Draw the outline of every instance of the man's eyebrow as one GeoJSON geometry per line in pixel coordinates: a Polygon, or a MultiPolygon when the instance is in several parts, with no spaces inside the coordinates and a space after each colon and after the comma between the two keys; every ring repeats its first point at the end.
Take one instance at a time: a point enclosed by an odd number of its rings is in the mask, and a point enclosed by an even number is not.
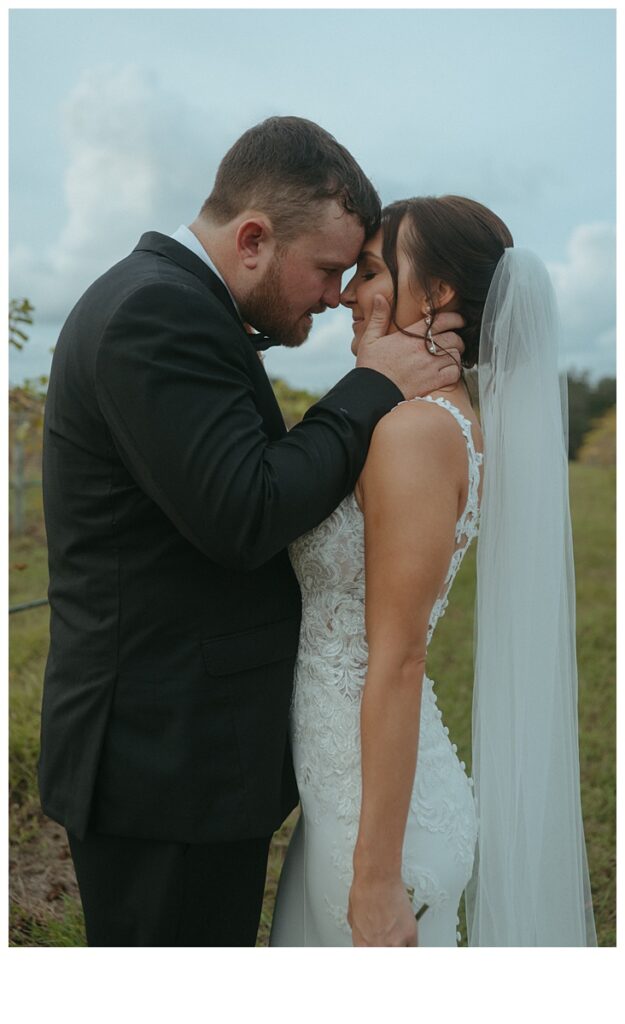
{"type": "Polygon", "coordinates": [[[319,265],[327,269],[346,271],[352,264],[347,264],[343,261],[338,261],[335,259],[325,259],[322,257],[319,258],[319,265]]]}

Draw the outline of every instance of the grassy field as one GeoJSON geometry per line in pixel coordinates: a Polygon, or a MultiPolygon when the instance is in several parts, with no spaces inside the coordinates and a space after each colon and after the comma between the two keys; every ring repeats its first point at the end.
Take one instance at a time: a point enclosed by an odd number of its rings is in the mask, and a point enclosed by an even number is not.
{"type": "MultiPolygon", "coordinates": [[[[571,469],[571,491],[576,559],[577,585],[580,732],[583,805],[599,945],[612,946],[616,943],[615,891],[615,470],[574,464],[571,469]]],[[[10,944],[17,946],[80,946],[85,944],[83,923],[73,870],[63,830],[42,817],[37,800],[36,773],[41,685],[47,645],[48,608],[19,613],[10,617],[10,743],[11,901],[10,944]]],[[[449,608],[438,629],[427,671],[438,683],[439,704],[462,757],[470,771],[470,730],[474,557],[469,555],[456,582],[449,608]]],[[[44,596],[47,584],[46,552],[38,520],[39,496],[34,491],[29,497],[31,515],[28,534],[10,545],[10,604],[44,596]]],[[[277,880],[296,812],[273,839],[258,946],[267,944],[277,880]]]]}

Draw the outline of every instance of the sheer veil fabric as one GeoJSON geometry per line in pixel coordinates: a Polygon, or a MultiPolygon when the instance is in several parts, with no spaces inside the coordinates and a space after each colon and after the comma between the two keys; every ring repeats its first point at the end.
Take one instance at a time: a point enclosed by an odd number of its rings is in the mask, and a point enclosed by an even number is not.
{"type": "Polygon", "coordinates": [[[575,589],[568,489],[566,379],[558,373],[558,315],[554,292],[545,265],[529,250],[507,249],[496,270],[484,310],[479,359],[479,397],[485,452],[481,521],[477,553],[475,673],[473,705],[473,772],[479,820],[479,833],[474,872],[466,894],[469,946],[575,946],[596,945],[580,798],[575,631],[575,589]]]}

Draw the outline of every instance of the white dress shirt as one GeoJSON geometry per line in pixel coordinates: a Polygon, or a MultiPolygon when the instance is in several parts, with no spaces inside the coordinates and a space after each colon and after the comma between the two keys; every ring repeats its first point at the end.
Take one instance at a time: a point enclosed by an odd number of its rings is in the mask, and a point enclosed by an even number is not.
{"type": "Polygon", "coordinates": [[[222,282],[226,288],[237,312],[240,315],[239,307],[226,282],[197,237],[187,226],[181,225],[176,232],[171,235],[173,239],[184,245],[200,258],[222,282]]]}
{"type": "MultiPolygon", "coordinates": [[[[187,226],[181,225],[176,232],[171,235],[173,239],[184,245],[198,256],[213,272],[223,283],[228,293],[239,316],[242,320],[241,314],[237,303],[226,282],[197,237],[187,226]]],[[[264,363],[264,353],[260,349],[257,353],[261,363],[264,363]]]]}

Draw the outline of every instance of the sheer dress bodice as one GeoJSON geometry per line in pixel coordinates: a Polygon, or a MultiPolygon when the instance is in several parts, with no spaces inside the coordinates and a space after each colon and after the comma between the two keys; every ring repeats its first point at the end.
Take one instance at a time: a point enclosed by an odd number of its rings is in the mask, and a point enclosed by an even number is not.
{"type": "MultiPolygon", "coordinates": [[[[342,944],[338,934],[350,936],[346,920],[346,902],[352,871],[352,855],[358,827],[361,791],[360,760],[360,703],[366,672],[364,518],[352,492],[325,521],[290,546],[290,557],[302,591],[302,620],[291,717],[291,736],[295,767],[300,792],[305,839],[300,837],[305,860],[320,835],[330,862],[311,890],[314,877],[308,877],[308,933],[302,942],[273,944],[342,944]],[[335,942],[320,941],[324,913],[337,928],[335,942]]],[[[477,823],[470,781],[443,724],[432,681],[425,675],[423,685],[418,760],[405,839],[402,874],[405,883],[414,890],[415,909],[426,901],[431,908],[452,909],[454,942],[458,893],[450,891],[450,871],[441,869],[441,845],[455,867],[454,887],[463,889],[472,871],[477,823]]],[[[451,586],[478,527],[481,454],[475,449],[470,422],[447,399],[425,398],[448,410],[458,423],[466,441],[468,457],[468,493],[465,507],[456,527],[456,545],[442,588],[429,617],[428,646],[448,603],[451,586]]],[[[274,932],[279,933],[281,908],[279,898],[274,932]]],[[[427,916],[423,919],[422,930],[427,933],[427,916]]],[[[322,855],[316,852],[318,867],[322,855]]]]}

